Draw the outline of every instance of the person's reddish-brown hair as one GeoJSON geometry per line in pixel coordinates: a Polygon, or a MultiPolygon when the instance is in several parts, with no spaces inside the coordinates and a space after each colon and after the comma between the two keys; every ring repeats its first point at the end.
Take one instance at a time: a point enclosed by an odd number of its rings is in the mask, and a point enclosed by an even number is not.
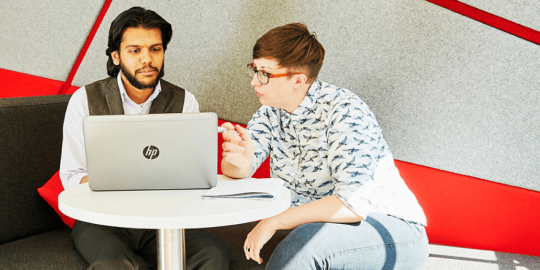
{"type": "Polygon", "coordinates": [[[311,34],[306,26],[301,23],[293,23],[272,29],[258,39],[253,49],[253,59],[264,58],[275,59],[282,68],[287,68],[289,72],[300,72],[305,74],[310,82],[314,81],[317,77],[323,63],[325,52],[324,48],[316,38],[315,34],[311,34]]]}

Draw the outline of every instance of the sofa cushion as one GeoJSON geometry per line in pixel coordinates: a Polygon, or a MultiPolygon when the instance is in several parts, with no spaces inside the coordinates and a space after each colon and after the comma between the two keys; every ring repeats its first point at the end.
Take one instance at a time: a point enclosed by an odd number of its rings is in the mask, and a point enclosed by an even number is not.
{"type": "Polygon", "coordinates": [[[0,220],[0,244],[61,228],[65,226],[55,213],[39,195],[36,189],[44,184],[59,169],[61,152],[62,134],[62,129],[65,112],[70,96],[44,96],[40,97],[6,98],[0,99],[0,117],[2,125],[0,129],[0,148],[3,153],[0,157],[0,163],[2,167],[0,175],[0,220]]]}
{"type": "Polygon", "coordinates": [[[37,189],[40,195],[53,209],[60,217],[62,220],[68,227],[73,228],[75,220],[73,218],[69,217],[64,214],[59,210],[58,201],[58,197],[60,193],[64,190],[61,180],[59,176],[59,171],[57,171],[50,179],[47,183],[41,187],[37,189]]]}
{"type": "Polygon", "coordinates": [[[71,239],[71,230],[65,226],[65,228],[30,237],[5,244],[0,245],[0,269],[20,270],[37,269],[41,269],[60,270],[64,269],[69,270],[86,269],[89,265],[73,246],[71,239]]]}

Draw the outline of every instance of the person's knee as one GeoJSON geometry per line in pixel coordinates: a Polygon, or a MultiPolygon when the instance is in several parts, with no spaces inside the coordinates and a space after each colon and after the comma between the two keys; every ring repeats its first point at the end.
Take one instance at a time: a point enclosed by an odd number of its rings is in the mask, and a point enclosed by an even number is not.
{"type": "Polygon", "coordinates": [[[206,246],[204,251],[206,259],[210,264],[218,266],[228,266],[230,262],[231,252],[229,246],[223,242],[223,241],[216,237],[210,244],[206,246]]]}
{"type": "Polygon", "coordinates": [[[313,231],[313,227],[317,227],[317,224],[312,224],[313,226],[305,226],[303,225],[292,231],[285,239],[280,242],[272,254],[267,265],[267,269],[317,269],[317,265],[322,264],[316,257],[316,248],[308,241],[312,238],[309,236],[313,231]]]}
{"type": "Polygon", "coordinates": [[[131,262],[128,258],[116,256],[110,256],[106,257],[100,258],[95,261],[90,263],[88,270],[133,270],[138,269],[138,265],[133,265],[132,260],[131,262]]]}
{"type": "Polygon", "coordinates": [[[198,231],[196,232],[190,232],[189,238],[193,240],[186,242],[187,262],[188,268],[199,269],[228,269],[229,267],[231,256],[231,252],[229,246],[222,241],[222,240],[211,234],[198,231]]]}

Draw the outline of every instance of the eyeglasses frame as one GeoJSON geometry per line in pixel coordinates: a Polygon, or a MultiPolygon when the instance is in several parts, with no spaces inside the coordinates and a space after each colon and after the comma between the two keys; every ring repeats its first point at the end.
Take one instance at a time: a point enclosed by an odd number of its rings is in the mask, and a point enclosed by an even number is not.
{"type": "MultiPolygon", "coordinates": [[[[254,68],[254,63],[249,63],[251,64],[247,64],[248,69],[254,70],[252,71],[255,73],[257,73],[257,77],[261,84],[266,85],[270,82],[269,78],[278,78],[287,76],[292,75],[296,75],[301,74],[303,73],[291,73],[273,74],[269,74],[268,72],[268,82],[265,83],[262,81],[260,73],[263,70],[258,70],[254,68]]],[[[253,77],[250,72],[248,73],[252,79],[253,77]]]]}

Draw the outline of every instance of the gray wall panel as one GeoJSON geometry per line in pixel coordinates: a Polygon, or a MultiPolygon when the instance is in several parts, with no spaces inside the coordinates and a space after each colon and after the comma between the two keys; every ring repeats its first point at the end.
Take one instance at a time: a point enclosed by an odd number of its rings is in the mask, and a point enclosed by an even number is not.
{"type": "Polygon", "coordinates": [[[0,17],[2,21],[0,28],[2,35],[0,39],[0,68],[62,81],[66,80],[103,5],[104,1],[58,1],[48,0],[44,1],[22,0],[3,0],[0,4],[0,17]]]}
{"type": "Polygon", "coordinates": [[[106,76],[105,63],[106,38],[110,22],[122,11],[134,5],[141,5],[156,11],[173,24],[174,35],[166,55],[166,79],[183,87],[195,94],[201,105],[201,111],[216,111],[220,118],[245,124],[260,105],[245,70],[245,64],[251,61],[251,49],[258,37],[275,26],[298,21],[306,23],[317,35],[327,52],[320,79],[354,91],[371,106],[384,130],[385,136],[397,159],[440,169],[540,191],[539,172],[540,156],[535,152],[539,148],[540,115],[536,105],[538,100],[540,48],[536,45],[422,0],[346,1],[331,3],[327,1],[257,1],[235,0],[225,2],[215,0],[174,2],[157,4],[153,1],[114,1],[74,81],[75,85],[85,85],[106,76]]]}

